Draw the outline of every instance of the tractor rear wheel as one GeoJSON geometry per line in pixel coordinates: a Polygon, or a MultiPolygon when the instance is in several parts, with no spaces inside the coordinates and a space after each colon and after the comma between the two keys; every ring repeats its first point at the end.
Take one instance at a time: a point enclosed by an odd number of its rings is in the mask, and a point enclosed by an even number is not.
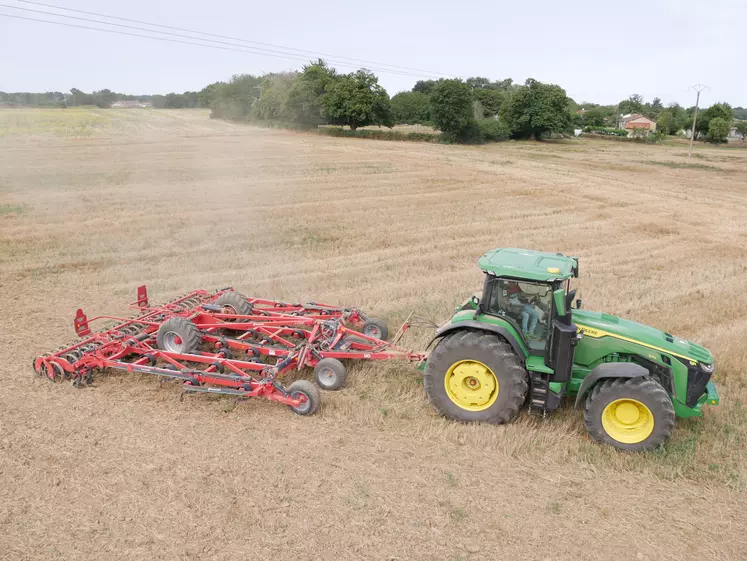
{"type": "Polygon", "coordinates": [[[179,317],[171,317],[159,327],[157,334],[157,345],[159,349],[173,353],[188,354],[197,349],[202,341],[202,337],[198,328],[192,321],[179,317]]]}
{"type": "Polygon", "coordinates": [[[675,421],[675,414],[671,399],[664,388],[650,377],[620,378],[605,380],[595,385],[586,398],[584,418],[585,425],[591,437],[597,441],[623,449],[637,451],[653,448],[663,443],[670,437],[675,421]]]}
{"type": "Polygon", "coordinates": [[[424,386],[430,402],[442,416],[464,422],[486,422],[496,424],[505,423],[515,418],[525,400],[528,387],[528,375],[519,358],[505,340],[495,334],[479,331],[464,330],[448,336],[441,340],[427,361],[424,376],[424,386]]]}
{"type": "Polygon", "coordinates": [[[244,296],[236,292],[228,291],[219,296],[214,303],[214,304],[222,307],[222,313],[226,314],[247,315],[252,315],[253,310],[252,306],[244,296]]]}

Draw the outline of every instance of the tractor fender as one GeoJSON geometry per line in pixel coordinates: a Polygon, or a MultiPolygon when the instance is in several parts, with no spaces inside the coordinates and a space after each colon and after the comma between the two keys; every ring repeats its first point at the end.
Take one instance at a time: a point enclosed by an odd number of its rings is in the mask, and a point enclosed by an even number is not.
{"type": "Polygon", "coordinates": [[[618,362],[616,363],[604,363],[592,369],[590,373],[583,379],[576,397],[574,408],[578,406],[581,400],[597,381],[608,378],[632,378],[648,376],[650,372],[645,368],[635,363],[627,362],[618,362]]]}
{"type": "Polygon", "coordinates": [[[496,333],[500,335],[510,344],[514,351],[522,360],[526,355],[520,344],[512,334],[505,328],[501,326],[472,320],[466,320],[457,322],[452,324],[448,324],[438,329],[435,335],[426,346],[426,350],[438,339],[448,334],[459,330],[468,329],[473,329],[496,333]]]}

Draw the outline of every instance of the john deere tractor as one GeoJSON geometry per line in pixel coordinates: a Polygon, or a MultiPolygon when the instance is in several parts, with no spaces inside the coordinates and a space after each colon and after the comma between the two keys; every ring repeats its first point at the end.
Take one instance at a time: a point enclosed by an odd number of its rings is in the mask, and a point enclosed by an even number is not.
{"type": "Polygon", "coordinates": [[[495,249],[482,256],[477,263],[486,276],[482,293],[465,302],[437,332],[431,343],[438,341],[425,366],[424,383],[430,401],[441,415],[464,422],[505,423],[515,418],[525,403],[530,413],[545,415],[556,410],[565,395],[572,398],[576,407],[583,406],[585,426],[593,439],[624,449],[641,450],[658,446],[669,438],[676,418],[701,416],[703,404],[717,405],[720,397],[710,379],[714,371],[713,355],[703,347],[654,328],[608,314],[583,310],[570,283],[579,273],[578,258],[520,249],[495,249]]]}

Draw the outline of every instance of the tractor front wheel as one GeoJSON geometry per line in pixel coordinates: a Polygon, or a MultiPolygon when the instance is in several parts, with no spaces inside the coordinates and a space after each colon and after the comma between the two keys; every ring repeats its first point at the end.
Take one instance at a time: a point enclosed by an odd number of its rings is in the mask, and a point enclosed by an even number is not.
{"type": "Polygon", "coordinates": [[[671,399],[662,386],[648,376],[636,378],[619,378],[603,381],[595,385],[587,397],[584,416],[585,425],[591,437],[597,441],[623,449],[637,451],[653,448],[663,443],[670,437],[675,421],[675,414],[671,399]]]}
{"type": "Polygon", "coordinates": [[[424,376],[424,386],[430,402],[442,416],[464,422],[486,422],[496,424],[505,423],[515,418],[525,400],[528,387],[527,372],[509,344],[501,337],[491,333],[465,330],[448,336],[441,340],[427,361],[424,376]]]}

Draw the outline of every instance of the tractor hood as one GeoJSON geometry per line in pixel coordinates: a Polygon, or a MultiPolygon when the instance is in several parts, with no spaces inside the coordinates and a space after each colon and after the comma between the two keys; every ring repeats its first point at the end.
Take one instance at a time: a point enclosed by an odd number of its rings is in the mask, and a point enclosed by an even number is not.
{"type": "Polygon", "coordinates": [[[604,313],[573,309],[572,314],[574,323],[578,326],[579,332],[586,336],[595,338],[608,336],[642,345],[652,350],[657,350],[681,358],[709,365],[713,362],[713,357],[708,350],[697,344],[672,335],[655,328],[604,313]]]}

